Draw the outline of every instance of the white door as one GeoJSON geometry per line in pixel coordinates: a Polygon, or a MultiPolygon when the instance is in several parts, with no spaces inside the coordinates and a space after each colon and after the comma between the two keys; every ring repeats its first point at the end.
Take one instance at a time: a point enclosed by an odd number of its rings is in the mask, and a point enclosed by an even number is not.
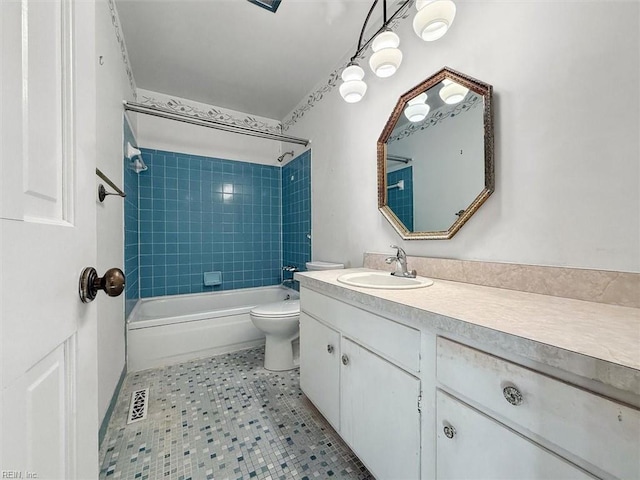
{"type": "Polygon", "coordinates": [[[0,226],[1,356],[0,381],[2,390],[0,464],[4,476],[26,478],[96,478],[98,473],[97,442],[96,312],[94,305],[81,303],[78,294],[78,280],[83,267],[95,265],[96,256],[95,193],[95,7],[93,0],[1,0],[0,25],[1,98],[0,151],[0,226]]]}
{"type": "Polygon", "coordinates": [[[361,346],[343,337],[341,347],[341,392],[340,419],[341,435],[377,479],[384,480],[407,480],[420,478],[420,414],[418,408],[418,400],[420,392],[420,380],[361,346]]]}

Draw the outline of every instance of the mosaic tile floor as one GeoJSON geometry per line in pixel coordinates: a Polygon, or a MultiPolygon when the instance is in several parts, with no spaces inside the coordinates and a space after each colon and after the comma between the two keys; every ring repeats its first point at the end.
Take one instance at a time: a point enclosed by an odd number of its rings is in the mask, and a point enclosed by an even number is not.
{"type": "Polygon", "coordinates": [[[257,479],[261,480],[372,479],[371,475],[301,392],[299,385],[299,371],[269,372],[263,368],[263,348],[258,348],[127,375],[100,451],[100,479],[234,480],[257,479]],[[147,419],[126,425],[132,391],[150,387],[147,419]]]}

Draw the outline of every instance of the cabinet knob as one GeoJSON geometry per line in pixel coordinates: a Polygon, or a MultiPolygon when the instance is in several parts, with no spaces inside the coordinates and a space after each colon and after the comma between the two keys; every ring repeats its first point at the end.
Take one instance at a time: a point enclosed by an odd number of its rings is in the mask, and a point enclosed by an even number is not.
{"type": "Polygon", "coordinates": [[[506,386],[503,390],[503,394],[506,400],[512,405],[517,406],[523,403],[523,396],[516,386],[506,386]]]}
{"type": "Polygon", "coordinates": [[[327,347],[327,352],[330,354],[332,354],[334,350],[334,346],[330,344],[328,344],[327,347]]]}
{"type": "Polygon", "coordinates": [[[341,358],[343,365],[348,365],[349,361],[349,359],[347,355],[345,354],[343,354],[341,358]]]}
{"type": "Polygon", "coordinates": [[[447,438],[451,439],[455,436],[456,432],[455,428],[453,426],[449,425],[445,425],[443,429],[444,433],[447,438]]]}

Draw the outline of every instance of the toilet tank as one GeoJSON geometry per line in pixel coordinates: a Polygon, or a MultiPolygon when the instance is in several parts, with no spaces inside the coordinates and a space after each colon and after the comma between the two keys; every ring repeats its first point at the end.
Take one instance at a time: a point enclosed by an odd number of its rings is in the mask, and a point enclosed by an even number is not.
{"type": "Polygon", "coordinates": [[[320,261],[312,261],[310,262],[306,262],[306,267],[308,271],[330,270],[337,269],[344,269],[344,264],[320,261]]]}

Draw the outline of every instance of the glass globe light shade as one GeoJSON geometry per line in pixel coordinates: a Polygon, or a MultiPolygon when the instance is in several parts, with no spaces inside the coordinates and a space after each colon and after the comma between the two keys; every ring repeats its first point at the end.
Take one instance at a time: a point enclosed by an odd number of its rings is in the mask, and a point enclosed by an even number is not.
{"type": "Polygon", "coordinates": [[[371,70],[379,77],[384,78],[392,76],[396,72],[400,65],[402,60],[402,53],[398,48],[400,41],[399,37],[394,32],[388,31],[383,31],[372,41],[372,49],[374,52],[370,58],[369,63],[371,70]]]}
{"type": "Polygon", "coordinates": [[[444,86],[440,89],[439,94],[442,100],[447,104],[455,104],[461,102],[466,96],[469,91],[469,89],[459,84],[448,79],[445,79],[443,82],[444,86]]]}
{"type": "Polygon", "coordinates": [[[412,122],[419,122],[425,119],[428,114],[430,110],[430,106],[426,103],[427,97],[427,93],[422,93],[409,101],[404,111],[405,116],[412,122]]]}
{"type": "Polygon", "coordinates": [[[418,12],[414,18],[413,23],[413,27],[416,34],[425,41],[433,41],[439,39],[446,33],[453,22],[457,8],[452,0],[416,0],[416,6],[418,12]]]}
{"type": "Polygon", "coordinates": [[[361,100],[365,94],[367,89],[366,83],[362,80],[364,77],[364,70],[357,65],[353,64],[346,67],[343,71],[341,76],[343,81],[339,88],[340,94],[347,103],[355,103],[361,100]]]}

